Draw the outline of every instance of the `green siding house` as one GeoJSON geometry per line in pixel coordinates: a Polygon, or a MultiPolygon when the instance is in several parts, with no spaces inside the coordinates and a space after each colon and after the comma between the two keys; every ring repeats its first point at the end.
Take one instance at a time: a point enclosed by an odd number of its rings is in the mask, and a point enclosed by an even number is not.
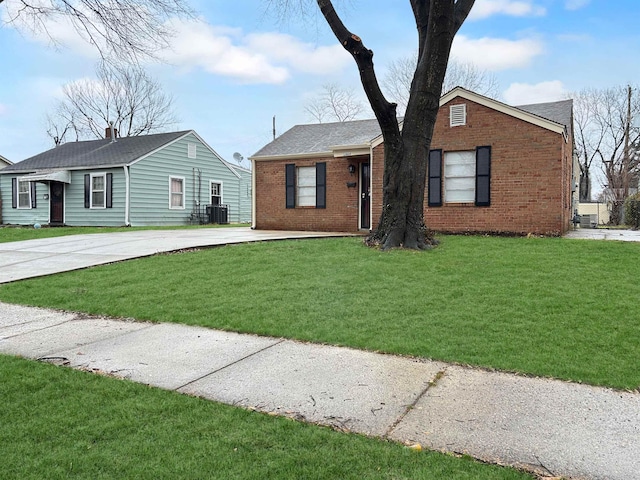
{"type": "Polygon", "coordinates": [[[206,223],[213,218],[216,223],[232,223],[249,222],[251,217],[251,192],[246,179],[250,177],[250,172],[227,163],[192,130],[170,133],[66,143],[0,170],[0,192],[2,200],[2,220],[3,224],[90,226],[127,226],[180,225],[192,223],[206,223]]]}

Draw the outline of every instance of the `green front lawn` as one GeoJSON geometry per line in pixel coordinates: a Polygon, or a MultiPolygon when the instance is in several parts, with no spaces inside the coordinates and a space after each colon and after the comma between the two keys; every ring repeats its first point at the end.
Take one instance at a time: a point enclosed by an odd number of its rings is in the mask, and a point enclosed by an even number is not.
{"type": "Polygon", "coordinates": [[[468,458],[457,458],[429,451],[415,452],[397,444],[355,435],[347,435],[324,428],[269,416],[141,385],[10,357],[0,356],[0,479],[35,479],[257,479],[447,479],[532,479],[529,475],[511,469],[485,465],[468,458]]]}
{"type": "Polygon", "coordinates": [[[366,248],[358,238],[289,241],[230,246],[180,254],[158,256],[0,286],[2,301],[162,322],[173,322],[418,356],[633,390],[640,385],[637,353],[640,348],[640,316],[638,312],[640,257],[640,244],[571,240],[559,238],[505,238],[447,235],[436,250],[420,253],[399,250],[385,253],[366,248]]]}

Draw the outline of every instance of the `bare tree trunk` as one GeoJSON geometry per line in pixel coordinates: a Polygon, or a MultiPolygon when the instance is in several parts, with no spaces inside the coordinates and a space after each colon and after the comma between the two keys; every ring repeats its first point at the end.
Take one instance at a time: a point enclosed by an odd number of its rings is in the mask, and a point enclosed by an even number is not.
{"type": "Polygon", "coordinates": [[[424,221],[424,197],[428,154],[439,107],[439,100],[453,38],[473,6],[474,0],[410,0],[419,36],[418,60],[401,133],[396,116],[396,104],[388,102],[380,89],[373,66],[373,52],[365,47],[359,37],[348,30],[337,15],[330,0],[317,0],[318,6],[339,42],[353,57],[359,69],[362,85],[380,126],[384,140],[385,155],[382,214],[377,228],[368,238],[369,244],[379,244],[384,249],[399,247],[415,249],[430,248],[434,242],[429,236],[424,221]]]}

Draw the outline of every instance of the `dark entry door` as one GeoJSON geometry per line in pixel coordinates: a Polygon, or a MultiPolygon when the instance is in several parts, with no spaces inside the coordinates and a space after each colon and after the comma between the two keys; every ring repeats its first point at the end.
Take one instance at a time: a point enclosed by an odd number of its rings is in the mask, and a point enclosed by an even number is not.
{"type": "Polygon", "coordinates": [[[50,224],[55,225],[62,225],[64,222],[64,183],[58,182],[50,182],[50,224]]]}
{"type": "Polygon", "coordinates": [[[370,163],[361,163],[360,174],[360,229],[371,229],[370,218],[370,163]]]}

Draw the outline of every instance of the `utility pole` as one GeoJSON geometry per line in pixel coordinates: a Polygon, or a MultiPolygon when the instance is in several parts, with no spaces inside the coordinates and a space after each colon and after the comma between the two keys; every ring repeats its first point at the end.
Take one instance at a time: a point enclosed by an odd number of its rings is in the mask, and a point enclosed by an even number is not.
{"type": "Polygon", "coordinates": [[[632,88],[629,84],[627,92],[627,112],[625,128],[624,145],[622,180],[623,184],[623,201],[629,196],[629,175],[630,153],[630,138],[631,110],[632,88]]]}

